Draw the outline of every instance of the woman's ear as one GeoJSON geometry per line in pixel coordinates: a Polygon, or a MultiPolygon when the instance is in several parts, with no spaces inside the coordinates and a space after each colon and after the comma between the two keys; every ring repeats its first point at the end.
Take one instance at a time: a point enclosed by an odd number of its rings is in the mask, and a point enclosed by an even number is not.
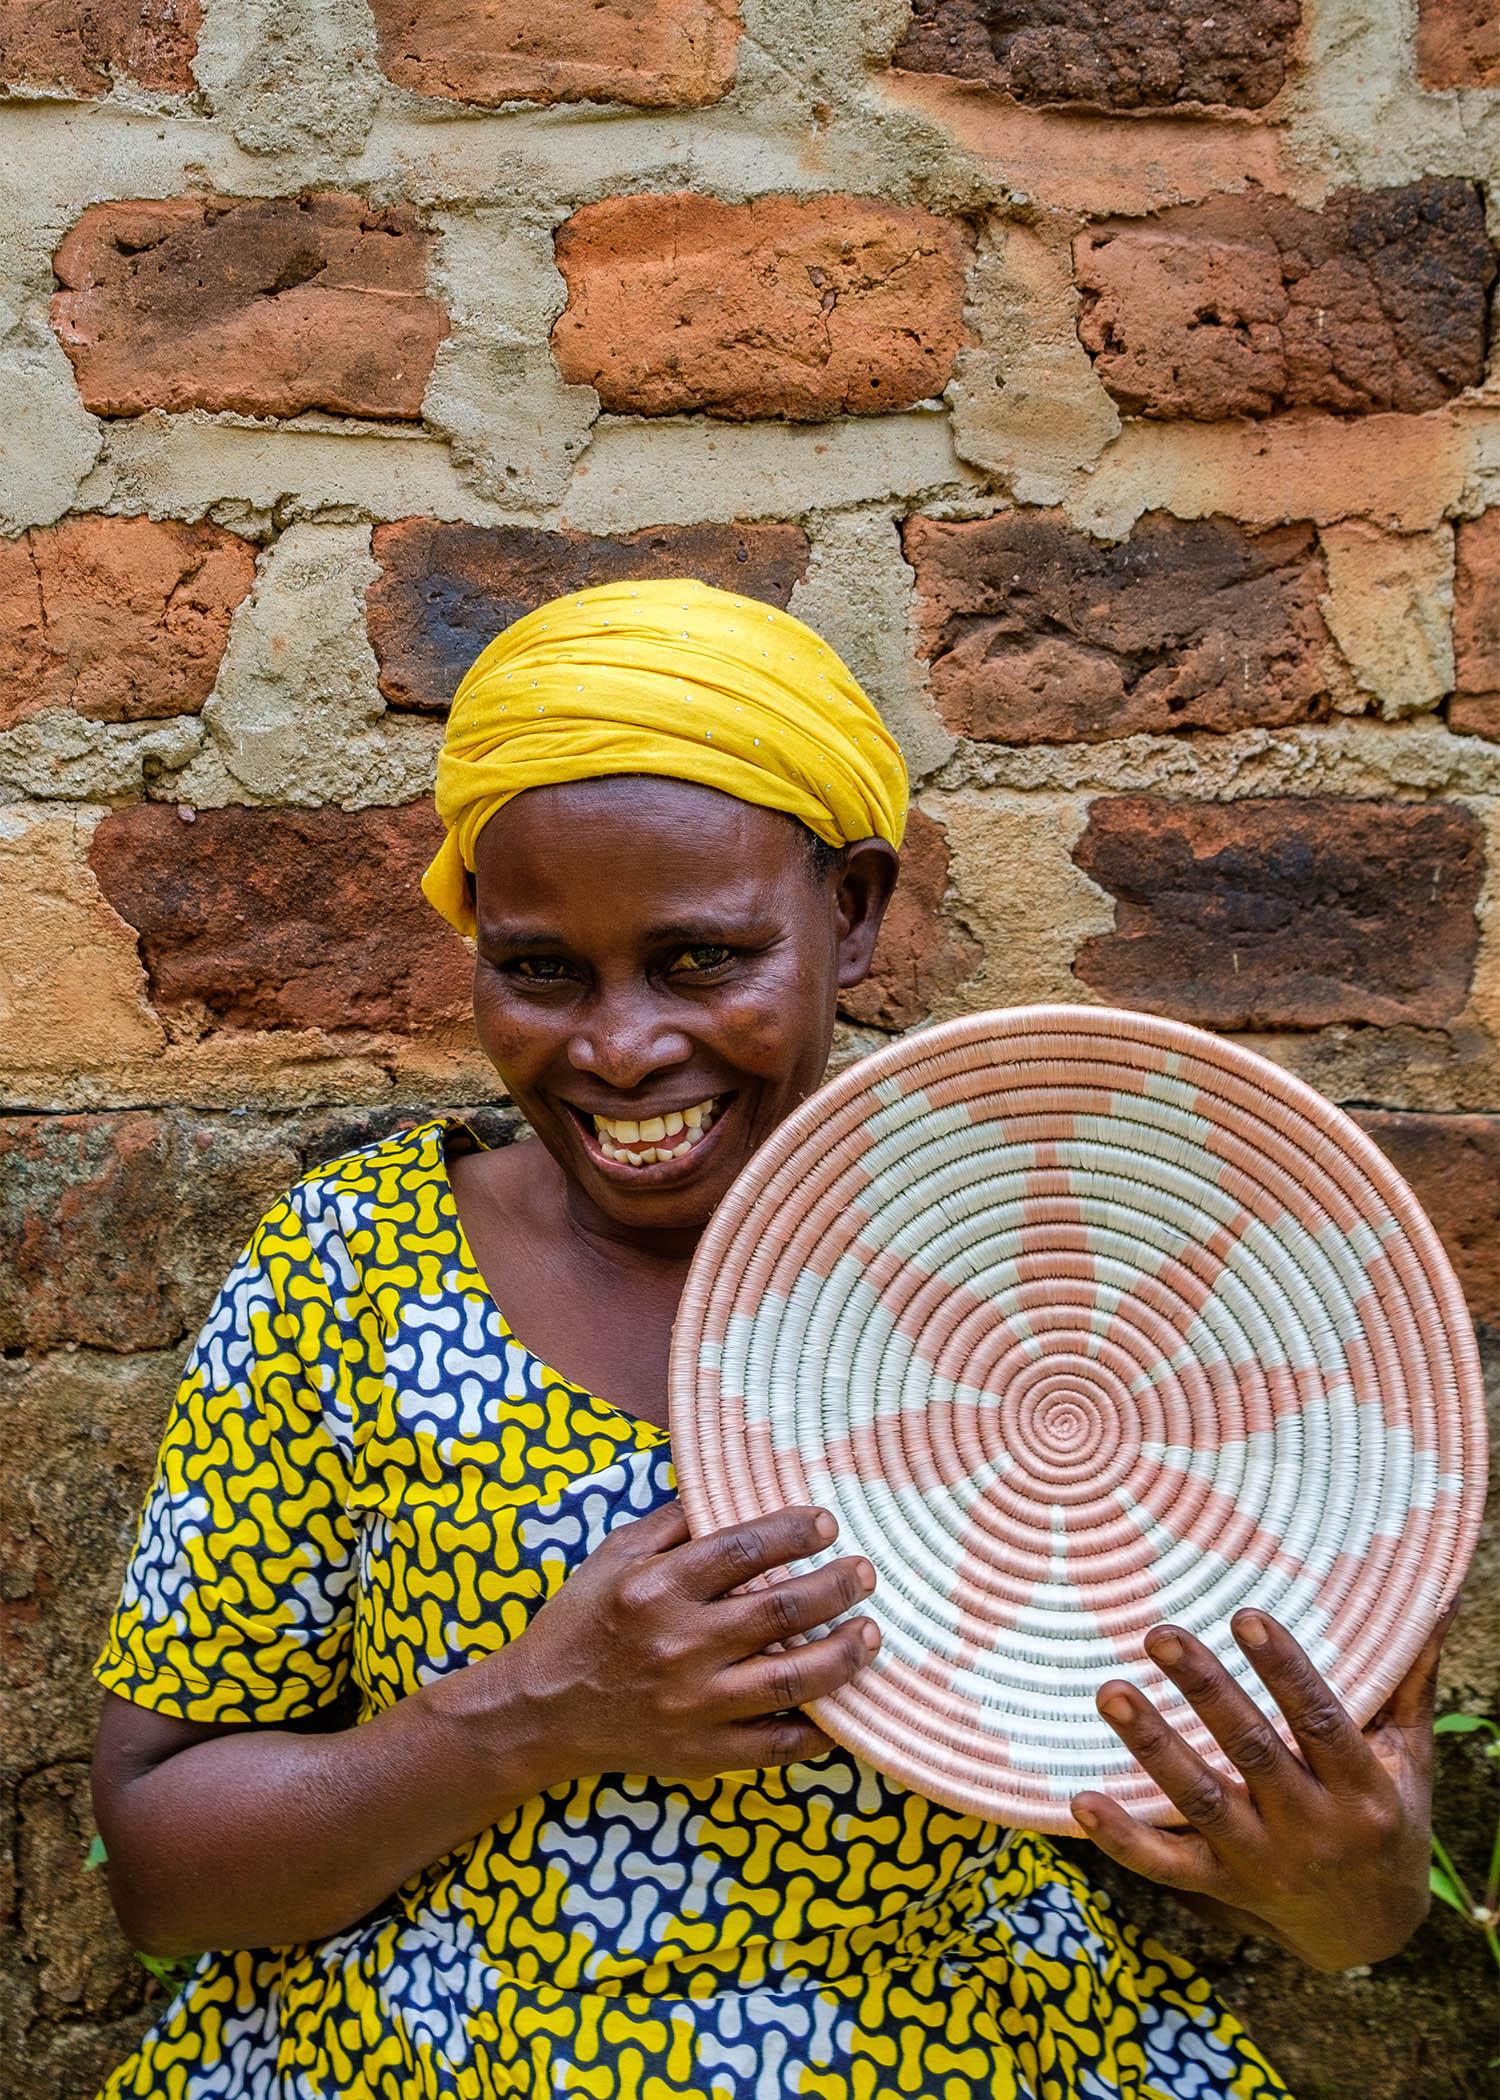
{"type": "Polygon", "coordinates": [[[869,972],[880,927],[897,880],[900,857],[886,840],[871,838],[845,848],[836,878],[835,897],[839,988],[848,988],[864,980],[869,972]]]}

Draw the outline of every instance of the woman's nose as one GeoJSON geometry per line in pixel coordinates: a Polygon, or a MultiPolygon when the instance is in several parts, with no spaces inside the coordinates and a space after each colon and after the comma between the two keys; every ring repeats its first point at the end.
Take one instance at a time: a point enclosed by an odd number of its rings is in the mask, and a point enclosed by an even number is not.
{"type": "Polygon", "coordinates": [[[622,1093],[636,1088],[653,1072],[686,1061],[693,1049],[689,1040],[661,1011],[657,1003],[646,997],[596,997],[575,1027],[568,1046],[569,1060],[577,1071],[586,1072],[622,1093]]]}

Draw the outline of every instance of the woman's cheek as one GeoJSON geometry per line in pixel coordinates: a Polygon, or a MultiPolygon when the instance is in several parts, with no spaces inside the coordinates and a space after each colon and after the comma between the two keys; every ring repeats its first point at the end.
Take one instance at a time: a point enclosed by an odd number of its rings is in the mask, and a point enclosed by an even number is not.
{"type": "Polygon", "coordinates": [[[474,992],[474,1017],[480,1044],[492,1063],[504,1074],[514,1072],[519,1078],[544,1048],[546,1037],[534,1013],[521,1012],[515,1000],[481,967],[476,973],[474,992]]]}

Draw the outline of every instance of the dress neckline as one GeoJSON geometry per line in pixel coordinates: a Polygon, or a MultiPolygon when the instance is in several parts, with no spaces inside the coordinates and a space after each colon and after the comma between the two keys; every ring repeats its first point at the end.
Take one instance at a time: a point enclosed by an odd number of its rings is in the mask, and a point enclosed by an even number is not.
{"type": "Polygon", "coordinates": [[[439,1117],[429,1126],[432,1133],[433,1173],[437,1188],[439,1210],[454,1232],[464,1287],[484,1301],[505,1339],[521,1350],[538,1370],[596,1410],[628,1425],[642,1447],[669,1442],[670,1430],[631,1413],[586,1388],[545,1362],[516,1334],[477,1263],[466,1234],[449,1171],[448,1132],[461,1131],[475,1151],[493,1150],[462,1117],[439,1117]]]}

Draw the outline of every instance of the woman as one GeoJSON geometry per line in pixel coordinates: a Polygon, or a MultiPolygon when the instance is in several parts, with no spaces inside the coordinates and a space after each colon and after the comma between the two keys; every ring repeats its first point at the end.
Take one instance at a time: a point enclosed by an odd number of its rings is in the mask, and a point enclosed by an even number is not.
{"type": "MultiPolygon", "coordinates": [[[[109,1692],[96,1759],[97,1810],[126,1931],[157,1954],[208,1953],[109,2094],[357,2097],[366,2095],[827,2096],[1247,2096],[1285,2089],[1184,1963],[1135,1935],[1051,1849],[907,1795],[836,1749],[797,1709],[848,1681],[876,1651],[869,1564],[847,1555],[745,1595],[745,1578],[820,1554],[835,1531],[826,1513],[797,1508],[694,1542],[674,1501],[664,1415],[669,1328],[697,1237],[747,1157],[820,1079],[840,990],[865,976],[895,876],[907,791],[898,751],[841,662],[792,617],[692,583],[587,590],[528,615],[483,653],[456,696],[437,784],[447,839],[423,887],[476,946],[475,1013],[481,1043],[540,1142],[485,1151],[461,1123],[440,1118],[309,1174],[264,1219],[212,1311],[186,1373],[99,1676],[109,1692]]],[[[1427,1715],[1437,1641],[1365,1738],[1279,1627],[1242,1612],[1235,1632],[1299,1735],[1299,1761],[1200,1645],[1163,1627],[1150,1646],[1245,1776],[1222,1785],[1129,1685],[1100,1686],[1101,1710],[1183,1813],[1182,1830],[1150,1831],[1098,1793],[1078,1796],[1075,1815],[1109,1855],[1326,1967],[1379,1958],[1400,1946],[1425,1909],[1427,1715]]]]}

